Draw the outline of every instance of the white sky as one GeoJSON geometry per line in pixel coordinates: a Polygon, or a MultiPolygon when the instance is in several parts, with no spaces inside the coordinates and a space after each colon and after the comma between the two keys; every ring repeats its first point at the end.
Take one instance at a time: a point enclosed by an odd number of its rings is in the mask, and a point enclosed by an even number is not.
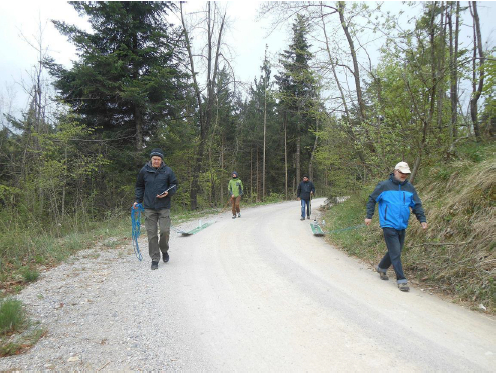
{"type": "MultiPolygon", "coordinates": [[[[44,48],[48,48],[49,55],[55,58],[56,62],[68,66],[75,57],[75,49],[53,26],[49,19],[63,20],[70,24],[75,24],[80,27],[85,27],[85,21],[79,17],[73,7],[64,1],[58,0],[43,1],[23,0],[19,1],[0,1],[0,79],[0,110],[6,111],[8,102],[12,102],[16,110],[26,109],[28,98],[23,92],[22,82],[31,83],[30,73],[37,60],[37,52],[25,40],[35,43],[40,34],[40,26],[43,31],[42,39],[44,48]]],[[[259,76],[266,45],[268,44],[270,54],[275,55],[289,45],[289,31],[284,29],[272,34],[270,38],[266,39],[268,20],[264,22],[254,22],[259,3],[255,1],[231,1],[228,5],[228,16],[232,21],[226,42],[231,46],[235,59],[233,65],[238,79],[249,83],[259,76]]],[[[482,37],[484,42],[490,40],[495,46],[495,37],[496,1],[479,2],[479,13],[483,30],[482,37]]],[[[273,67],[272,75],[277,72],[273,67]]],[[[192,5],[191,1],[185,9],[192,5]]]]}
{"type": "MultiPolygon", "coordinates": [[[[0,110],[6,111],[7,104],[15,94],[14,103],[15,112],[26,109],[29,99],[24,90],[24,86],[28,88],[31,81],[31,73],[38,60],[38,52],[25,41],[36,44],[42,29],[43,33],[42,42],[44,47],[57,63],[69,66],[75,58],[75,48],[55,28],[50,20],[62,20],[70,24],[74,24],[82,28],[86,27],[86,22],[78,16],[73,7],[65,1],[58,0],[44,1],[0,1],[0,50],[2,54],[0,61],[0,100],[3,96],[3,109],[0,102],[0,110]]],[[[264,39],[266,33],[261,24],[255,22],[256,11],[258,7],[258,2],[231,2],[228,6],[228,16],[232,22],[228,35],[227,43],[233,46],[232,51],[236,60],[234,64],[237,78],[243,81],[252,81],[255,76],[259,76],[266,44],[273,45],[275,50],[283,45],[288,44],[286,35],[282,33],[276,33],[268,39],[264,39]]],[[[192,2],[184,6],[187,11],[189,6],[194,6],[192,2]]]]}

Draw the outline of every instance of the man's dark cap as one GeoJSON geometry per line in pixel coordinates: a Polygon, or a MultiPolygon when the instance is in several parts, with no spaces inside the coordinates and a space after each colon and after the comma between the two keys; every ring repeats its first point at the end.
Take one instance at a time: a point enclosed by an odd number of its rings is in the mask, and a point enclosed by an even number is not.
{"type": "Polygon", "coordinates": [[[164,154],[162,150],[158,148],[154,148],[156,149],[153,149],[150,155],[150,157],[157,156],[161,158],[162,159],[164,159],[164,154]]]}

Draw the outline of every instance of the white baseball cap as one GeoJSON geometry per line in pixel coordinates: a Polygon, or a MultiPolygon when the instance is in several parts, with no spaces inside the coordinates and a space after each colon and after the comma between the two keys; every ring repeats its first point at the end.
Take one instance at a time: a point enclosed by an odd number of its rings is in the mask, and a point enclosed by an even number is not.
{"type": "Polygon", "coordinates": [[[397,163],[394,169],[394,170],[398,170],[402,173],[406,174],[410,174],[411,172],[409,167],[407,163],[405,162],[401,162],[397,163]]]}

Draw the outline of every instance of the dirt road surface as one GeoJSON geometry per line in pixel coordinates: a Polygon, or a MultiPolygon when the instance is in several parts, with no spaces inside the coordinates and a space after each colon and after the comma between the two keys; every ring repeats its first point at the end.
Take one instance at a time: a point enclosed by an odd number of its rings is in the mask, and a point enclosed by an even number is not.
{"type": "MultiPolygon", "coordinates": [[[[228,212],[202,219],[212,225],[192,236],[182,237],[172,232],[169,264],[160,263],[158,271],[151,271],[145,236],[140,242],[144,260],[139,262],[131,250],[131,244],[125,248],[82,252],[71,261],[45,273],[40,280],[26,288],[19,296],[27,306],[33,318],[41,321],[48,333],[37,345],[22,355],[0,359],[0,371],[43,372],[158,372],[491,372],[496,372],[496,319],[442,300],[416,288],[407,293],[399,291],[394,280],[382,281],[370,266],[346,255],[312,234],[309,220],[299,221],[300,202],[295,201],[246,209],[242,208],[242,217],[233,220],[228,212]]],[[[179,226],[187,230],[196,226],[196,221],[179,226]]],[[[324,199],[313,200],[314,212],[324,199]]]]}

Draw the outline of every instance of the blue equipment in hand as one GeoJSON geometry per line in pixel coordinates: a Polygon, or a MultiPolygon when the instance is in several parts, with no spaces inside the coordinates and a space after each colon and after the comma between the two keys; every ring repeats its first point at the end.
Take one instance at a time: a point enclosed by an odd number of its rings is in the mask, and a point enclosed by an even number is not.
{"type": "Polygon", "coordinates": [[[141,214],[144,210],[142,204],[137,204],[135,209],[133,205],[131,209],[132,232],[132,237],[133,247],[136,255],[139,261],[142,261],[143,258],[140,252],[138,243],[138,239],[140,235],[140,224],[141,214]]]}

